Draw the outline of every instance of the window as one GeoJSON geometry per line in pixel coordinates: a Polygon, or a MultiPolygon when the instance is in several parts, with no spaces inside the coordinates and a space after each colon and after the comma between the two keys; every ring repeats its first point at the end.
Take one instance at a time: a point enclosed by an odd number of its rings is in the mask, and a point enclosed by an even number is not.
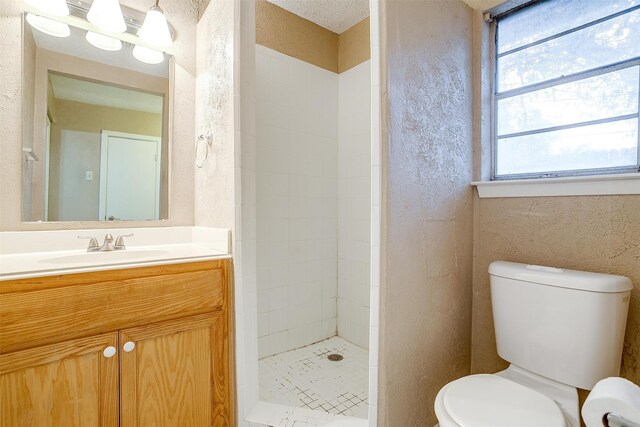
{"type": "Polygon", "coordinates": [[[496,50],[494,104],[493,179],[565,176],[639,171],[640,27],[640,0],[542,0],[495,18],[496,50]]]}

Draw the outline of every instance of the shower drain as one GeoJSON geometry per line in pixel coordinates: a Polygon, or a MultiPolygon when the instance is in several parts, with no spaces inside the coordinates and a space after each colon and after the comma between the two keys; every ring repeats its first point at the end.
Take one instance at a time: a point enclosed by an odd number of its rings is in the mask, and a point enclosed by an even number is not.
{"type": "Polygon", "coordinates": [[[327,356],[328,360],[333,361],[339,361],[343,360],[344,357],[342,355],[338,354],[331,354],[327,356]]]}

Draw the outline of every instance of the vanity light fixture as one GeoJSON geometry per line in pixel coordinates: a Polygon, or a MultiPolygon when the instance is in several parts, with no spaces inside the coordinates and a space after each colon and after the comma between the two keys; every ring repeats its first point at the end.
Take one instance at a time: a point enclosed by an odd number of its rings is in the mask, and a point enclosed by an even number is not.
{"type": "Polygon", "coordinates": [[[158,64],[164,62],[164,55],[162,52],[139,45],[135,45],[132,52],[134,57],[138,60],[145,63],[150,64],[158,64]]]}
{"type": "Polygon", "coordinates": [[[70,36],[70,29],[68,25],[64,23],[60,22],[44,17],[32,14],[33,13],[27,13],[26,18],[27,22],[34,28],[46,34],[56,37],[64,38],[70,36]]]}
{"type": "Polygon", "coordinates": [[[70,12],[65,0],[25,0],[27,4],[40,11],[50,14],[58,16],[68,16],[70,12]]]}
{"type": "Polygon", "coordinates": [[[73,17],[83,19],[96,26],[100,30],[88,31],[85,36],[86,40],[95,47],[108,51],[120,51],[124,46],[119,36],[113,33],[122,33],[127,32],[131,34],[138,28],[137,35],[145,46],[138,45],[134,40],[133,55],[137,60],[149,64],[161,64],[164,60],[164,51],[170,48],[173,43],[173,34],[165,15],[157,0],[144,16],[140,25],[142,13],[126,8],[127,14],[126,21],[119,0],[94,0],[90,3],[85,1],[77,1],[57,0],[25,0],[33,9],[35,13],[27,13],[26,19],[35,28],[47,34],[57,37],[66,37],[70,35],[70,28],[63,19],[58,20],[57,16],[73,15],[73,17]],[[42,10],[48,17],[36,15],[38,10],[42,10]]]}
{"type": "Polygon", "coordinates": [[[87,20],[101,29],[109,32],[118,33],[125,32],[127,28],[120,5],[118,0],[94,0],[87,14],[87,20]]]}
{"type": "Polygon", "coordinates": [[[108,51],[118,51],[122,49],[122,42],[118,39],[94,32],[88,31],[85,37],[88,42],[92,45],[100,49],[108,51]]]}
{"type": "Polygon", "coordinates": [[[163,48],[171,47],[172,43],[172,38],[166,18],[162,10],[159,6],[159,0],[156,0],[155,5],[150,8],[145,17],[142,26],[138,32],[138,36],[144,41],[150,44],[163,48]]]}

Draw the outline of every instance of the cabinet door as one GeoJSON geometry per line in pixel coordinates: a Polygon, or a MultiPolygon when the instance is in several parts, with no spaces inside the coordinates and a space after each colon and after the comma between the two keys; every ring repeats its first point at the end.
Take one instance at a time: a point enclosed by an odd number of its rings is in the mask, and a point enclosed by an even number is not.
{"type": "Polygon", "coordinates": [[[117,333],[108,334],[77,339],[64,342],[0,355],[0,427],[46,426],[82,427],[103,426],[118,426],[118,374],[117,333]]]}
{"type": "Polygon", "coordinates": [[[228,341],[221,311],[176,320],[128,329],[120,332],[121,358],[121,427],[146,426],[179,426],[200,427],[229,425],[228,341]]]}

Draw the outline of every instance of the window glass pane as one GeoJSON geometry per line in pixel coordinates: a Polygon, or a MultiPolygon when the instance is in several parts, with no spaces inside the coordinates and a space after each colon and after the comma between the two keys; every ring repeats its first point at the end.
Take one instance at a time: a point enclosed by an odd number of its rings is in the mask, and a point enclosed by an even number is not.
{"type": "Polygon", "coordinates": [[[498,138],[502,135],[613,117],[629,114],[634,114],[638,112],[638,99],[640,67],[636,66],[630,68],[533,92],[500,100],[497,104],[497,132],[498,138]]]}
{"type": "Polygon", "coordinates": [[[496,175],[502,175],[526,173],[542,173],[549,172],[637,165],[638,135],[638,119],[632,119],[596,125],[506,139],[497,140],[496,167],[496,175]]]}
{"type": "MultiPolygon", "coordinates": [[[[498,58],[497,70],[498,74],[498,92],[504,91],[595,68],[640,56],[640,8],[632,12],[584,29],[498,58]]],[[[501,23],[499,25],[499,39],[505,38],[503,29],[512,28],[501,23]]],[[[532,23],[524,27],[536,27],[532,23]]]]}
{"type": "Polygon", "coordinates": [[[576,27],[640,4],[640,0],[545,0],[500,19],[499,34],[497,45],[497,52],[501,53],[576,27]]]}

